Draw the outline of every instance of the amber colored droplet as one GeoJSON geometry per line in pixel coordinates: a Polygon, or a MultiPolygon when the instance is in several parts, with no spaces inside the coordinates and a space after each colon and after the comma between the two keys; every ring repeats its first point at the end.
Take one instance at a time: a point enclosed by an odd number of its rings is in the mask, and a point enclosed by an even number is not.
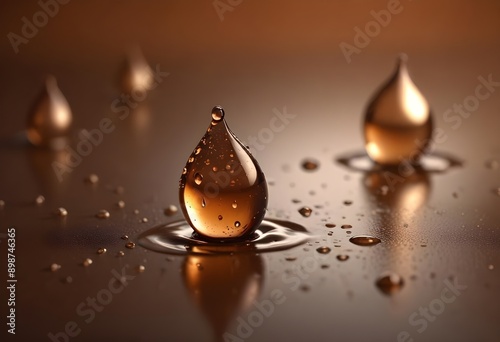
{"type": "Polygon", "coordinates": [[[40,195],[36,197],[35,200],[35,204],[40,205],[44,203],[45,201],[45,197],[42,195],[40,195]]]}
{"type": "Polygon", "coordinates": [[[86,267],[90,266],[93,262],[93,260],[89,258],[86,258],[82,263],[83,266],[86,267]]]}
{"type": "Polygon", "coordinates": [[[56,263],[52,263],[50,266],[50,270],[53,272],[54,272],[58,271],[61,267],[62,266],[56,263]]]}
{"type": "Polygon", "coordinates": [[[204,145],[197,154],[198,148],[191,154],[185,167],[187,172],[182,172],[179,189],[179,197],[182,211],[188,222],[197,233],[207,238],[226,239],[241,238],[252,234],[260,224],[264,216],[268,198],[268,191],[265,177],[259,165],[248,150],[230,130],[224,118],[224,110],[219,105],[212,109],[211,120],[209,128],[197,146],[204,145]],[[238,203],[237,208],[233,207],[233,203],[238,203]],[[210,166],[204,162],[210,160],[210,166]]]}
{"type": "Polygon", "coordinates": [[[94,184],[98,183],[99,179],[98,175],[95,174],[91,174],[89,175],[85,178],[85,182],[87,183],[94,184]]]}
{"type": "Polygon", "coordinates": [[[141,219],[141,223],[148,223],[148,218],[145,217],[141,219]]]}
{"type": "Polygon", "coordinates": [[[121,238],[123,240],[128,240],[129,238],[129,236],[127,235],[122,235],[121,238]]]}
{"type": "Polygon", "coordinates": [[[368,106],[366,113],[364,124],[365,147],[368,154],[372,160],[379,164],[394,165],[399,164],[403,158],[416,163],[419,157],[425,152],[430,141],[433,124],[429,104],[410,78],[406,65],[407,55],[400,55],[397,68],[393,75],[376,94],[368,106]]]}
{"type": "Polygon", "coordinates": [[[336,225],[331,223],[327,223],[326,225],[325,223],[325,227],[329,228],[333,228],[337,226],[336,225]]]}
{"type": "Polygon", "coordinates": [[[119,251],[117,254],[118,257],[122,257],[126,254],[122,251],[119,251]]]}
{"type": "Polygon", "coordinates": [[[102,219],[106,219],[110,217],[110,213],[106,210],[100,210],[96,215],[97,218],[102,219]]]}
{"type": "Polygon", "coordinates": [[[125,206],[125,202],[121,200],[116,203],[116,204],[118,208],[124,208],[125,206]]]}
{"type": "Polygon", "coordinates": [[[135,248],[136,244],[133,242],[127,242],[125,246],[126,248],[131,249],[135,248]]]}
{"type": "Polygon", "coordinates": [[[145,271],[145,267],[144,265],[140,265],[137,267],[137,271],[140,273],[143,273],[145,271]]]}
{"type": "Polygon", "coordinates": [[[338,254],[336,258],[340,261],[345,261],[349,259],[349,256],[344,254],[340,254],[339,256],[338,254]]]}
{"type": "Polygon", "coordinates": [[[404,284],[403,278],[397,274],[393,273],[385,273],[378,278],[376,282],[376,286],[386,295],[391,295],[401,290],[404,284]]]}
{"type": "Polygon", "coordinates": [[[352,228],[352,225],[348,224],[345,224],[340,227],[343,229],[348,229],[352,228]]]}
{"type": "Polygon", "coordinates": [[[56,210],[56,215],[62,217],[66,217],[68,214],[68,212],[65,208],[61,207],[56,210]]]}
{"type": "Polygon", "coordinates": [[[97,253],[97,254],[101,255],[106,253],[107,251],[107,249],[105,248],[98,248],[97,253]]]}
{"type": "Polygon", "coordinates": [[[308,160],[304,160],[301,165],[304,170],[311,171],[317,170],[319,166],[319,162],[316,161],[311,159],[306,159],[308,160]]]}
{"type": "Polygon", "coordinates": [[[126,93],[130,93],[134,91],[147,91],[151,89],[154,81],[154,77],[153,72],[147,62],[140,48],[139,47],[135,47],[129,51],[121,72],[121,84],[122,90],[126,93]]]}
{"type": "Polygon", "coordinates": [[[306,217],[310,217],[310,216],[312,213],[312,209],[308,207],[303,207],[298,210],[298,211],[302,216],[306,217]]]}
{"type": "Polygon", "coordinates": [[[169,205],[166,209],[165,207],[164,213],[166,216],[170,216],[174,215],[178,212],[178,208],[174,205],[169,205]]]}
{"type": "Polygon", "coordinates": [[[39,96],[35,102],[28,115],[27,122],[27,138],[34,146],[44,146],[59,150],[65,146],[69,132],[72,120],[72,115],[70,107],[66,99],[58,87],[57,82],[54,76],[50,75],[46,80],[45,85],[39,96]]]}
{"type": "Polygon", "coordinates": [[[316,251],[321,254],[327,254],[331,252],[331,249],[329,247],[323,246],[318,248],[317,247],[316,251]]]}
{"type": "Polygon", "coordinates": [[[364,235],[358,235],[360,236],[355,236],[350,238],[349,241],[354,244],[362,246],[373,246],[378,244],[382,241],[380,239],[375,237],[364,235]]]}

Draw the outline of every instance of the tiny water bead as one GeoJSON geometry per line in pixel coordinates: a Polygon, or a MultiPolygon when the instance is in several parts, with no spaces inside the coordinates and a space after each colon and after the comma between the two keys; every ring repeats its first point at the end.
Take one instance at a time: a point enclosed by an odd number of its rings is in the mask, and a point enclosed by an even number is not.
{"type": "Polygon", "coordinates": [[[126,59],[122,67],[120,77],[121,89],[126,93],[131,93],[132,91],[143,92],[153,89],[154,77],[153,72],[147,62],[140,48],[136,46],[129,51],[126,59]]]}
{"type": "Polygon", "coordinates": [[[345,224],[340,227],[343,229],[348,229],[352,228],[352,225],[348,224],[345,224]]]}
{"type": "Polygon", "coordinates": [[[309,171],[313,171],[319,168],[319,164],[320,163],[315,160],[311,159],[307,159],[303,161],[301,165],[304,170],[309,171]]]}
{"type": "Polygon", "coordinates": [[[66,217],[68,215],[68,211],[65,208],[61,207],[57,209],[55,213],[58,216],[62,217],[66,217]]]}
{"type": "Polygon", "coordinates": [[[380,291],[387,295],[391,295],[401,290],[404,284],[403,278],[397,274],[390,272],[391,273],[386,273],[382,275],[377,279],[376,284],[380,291]]]}
{"type": "MultiPolygon", "coordinates": [[[[165,207],[164,214],[167,216],[171,216],[175,215],[178,211],[178,208],[174,205],[169,205],[166,209],[165,207]]],[[[187,171],[186,172],[187,174],[187,171]]]]}
{"type": "Polygon", "coordinates": [[[97,184],[99,182],[99,178],[98,175],[92,173],[87,176],[84,181],[87,183],[92,184],[97,184]]]}
{"type": "Polygon", "coordinates": [[[336,258],[340,261],[345,261],[349,259],[349,256],[344,254],[339,254],[341,255],[337,255],[336,258]]]}
{"type": "Polygon", "coordinates": [[[133,242],[127,242],[125,245],[126,248],[130,249],[134,249],[136,246],[137,245],[133,242]]]}
{"type": "Polygon", "coordinates": [[[97,218],[102,219],[106,219],[110,217],[110,213],[106,210],[100,210],[96,215],[97,218]]]}
{"type": "Polygon", "coordinates": [[[336,225],[331,223],[327,223],[326,225],[325,223],[325,227],[330,228],[335,228],[336,226],[336,225]]]}
{"type": "Polygon", "coordinates": [[[380,239],[372,236],[364,235],[360,235],[352,237],[348,240],[355,245],[364,246],[373,246],[378,244],[382,241],[380,239]]]}
{"type": "Polygon", "coordinates": [[[45,86],[37,99],[28,115],[27,124],[27,138],[33,145],[49,147],[55,149],[60,149],[64,147],[68,136],[72,120],[72,114],[68,102],[58,87],[55,77],[50,75],[46,78],[45,86]]]}
{"type": "Polygon", "coordinates": [[[316,251],[321,254],[327,254],[331,252],[331,249],[330,248],[326,246],[323,246],[318,248],[317,247],[316,251]]]}
{"type": "Polygon", "coordinates": [[[42,195],[40,195],[35,198],[35,203],[36,205],[40,205],[44,203],[45,201],[45,197],[42,195]]]}
{"type": "Polygon", "coordinates": [[[421,155],[425,152],[431,139],[433,125],[430,108],[427,101],[415,85],[409,75],[406,64],[407,55],[400,55],[397,68],[393,75],[376,94],[368,106],[364,121],[365,148],[371,159],[377,163],[387,165],[395,165],[400,163],[402,158],[407,158],[416,163],[421,155]]]}
{"type": "Polygon", "coordinates": [[[98,248],[97,253],[97,254],[101,255],[106,253],[107,251],[107,249],[105,248],[98,248]]]}
{"type": "Polygon", "coordinates": [[[56,263],[52,263],[50,266],[50,268],[51,272],[55,272],[59,270],[60,268],[61,270],[61,265],[56,263]]]}
{"type": "Polygon", "coordinates": [[[93,262],[93,260],[89,258],[86,258],[82,263],[83,266],[86,267],[90,266],[93,262]]]}
{"type": "Polygon", "coordinates": [[[304,217],[310,217],[310,216],[312,213],[312,209],[308,207],[303,207],[298,210],[298,212],[304,217]]]}
{"type": "Polygon", "coordinates": [[[206,132],[189,157],[186,165],[181,174],[179,193],[181,208],[187,221],[195,231],[202,237],[210,239],[236,239],[251,236],[262,221],[265,214],[268,200],[268,191],[265,177],[259,165],[247,149],[231,131],[226,123],[224,110],[219,106],[215,106],[211,114],[211,122],[206,132]]]}

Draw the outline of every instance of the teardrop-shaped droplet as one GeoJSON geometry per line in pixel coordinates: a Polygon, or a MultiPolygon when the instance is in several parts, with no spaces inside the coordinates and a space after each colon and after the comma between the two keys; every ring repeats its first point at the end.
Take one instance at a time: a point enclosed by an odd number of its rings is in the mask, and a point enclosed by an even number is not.
{"type": "Polygon", "coordinates": [[[354,244],[362,246],[372,246],[376,245],[382,241],[379,238],[371,236],[365,235],[358,235],[360,236],[355,236],[350,238],[349,241],[354,244]]]}
{"type": "Polygon", "coordinates": [[[395,273],[389,272],[391,273],[386,273],[382,275],[377,279],[376,284],[376,285],[384,294],[389,295],[393,294],[398,291],[401,290],[404,284],[404,281],[402,277],[395,273]]]}
{"type": "Polygon", "coordinates": [[[230,130],[224,118],[224,110],[218,105],[212,109],[212,119],[208,129],[197,146],[204,146],[199,151],[197,147],[189,158],[180,180],[179,193],[181,207],[188,222],[196,232],[207,238],[226,239],[240,238],[252,234],[262,221],[267,204],[268,192],[265,177],[259,165],[247,149],[230,130]],[[208,165],[204,162],[208,159],[212,162],[208,165]]]}
{"type": "Polygon", "coordinates": [[[121,71],[121,84],[122,90],[126,93],[130,93],[134,91],[144,92],[150,90],[152,87],[154,79],[153,72],[147,62],[140,48],[139,47],[135,47],[129,51],[129,52],[121,71]]]}
{"type": "Polygon", "coordinates": [[[393,165],[400,163],[404,158],[415,164],[421,155],[426,151],[432,134],[432,119],[429,104],[410,78],[406,64],[407,55],[401,55],[395,73],[379,91],[369,105],[366,114],[364,124],[365,148],[371,159],[380,164],[393,165]]]}
{"type": "Polygon", "coordinates": [[[55,77],[50,75],[46,80],[45,85],[39,96],[28,115],[27,126],[27,135],[28,139],[33,145],[40,146],[45,146],[57,149],[64,147],[70,128],[72,120],[72,115],[70,107],[66,99],[58,87],[55,77]]]}

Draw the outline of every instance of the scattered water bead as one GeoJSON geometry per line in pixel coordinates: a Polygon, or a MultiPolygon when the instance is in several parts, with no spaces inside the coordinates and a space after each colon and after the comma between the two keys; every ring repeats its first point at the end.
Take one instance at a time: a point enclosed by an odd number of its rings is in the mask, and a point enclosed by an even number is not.
{"type": "Polygon", "coordinates": [[[235,209],[237,208],[237,202],[236,201],[232,203],[232,208],[235,209]]]}
{"type": "Polygon", "coordinates": [[[91,173],[93,174],[88,175],[85,179],[85,181],[86,183],[95,184],[99,182],[99,178],[98,175],[91,173]]]}
{"type": "Polygon", "coordinates": [[[297,260],[297,257],[285,257],[285,260],[288,261],[293,261],[297,260]]]}
{"type": "Polygon", "coordinates": [[[125,246],[126,248],[131,249],[135,248],[136,244],[133,242],[127,242],[125,246]]]}
{"type": "Polygon", "coordinates": [[[397,68],[393,75],[374,96],[367,108],[364,123],[364,134],[366,151],[372,160],[379,164],[394,165],[401,163],[401,158],[411,158],[411,162],[418,162],[419,157],[425,152],[431,139],[433,124],[429,104],[410,78],[406,65],[407,55],[400,55],[397,68]]]}
{"type": "Polygon", "coordinates": [[[205,238],[220,239],[232,239],[250,236],[262,221],[267,206],[268,194],[266,179],[260,167],[248,150],[230,130],[224,118],[225,114],[221,106],[215,106],[212,111],[212,120],[208,129],[197,146],[205,146],[197,153],[197,148],[190,156],[180,180],[179,193],[181,208],[187,221],[196,232],[205,238]],[[204,162],[210,160],[210,167],[204,162]],[[232,207],[234,203],[238,203],[237,208],[232,207]],[[239,221],[239,225],[234,224],[239,221]]]}
{"type": "Polygon", "coordinates": [[[148,222],[148,218],[145,217],[141,219],[141,223],[147,223],[148,222]]]}
{"type": "Polygon", "coordinates": [[[352,225],[348,224],[345,224],[340,227],[343,229],[348,229],[352,228],[352,225]]]}
{"type": "Polygon", "coordinates": [[[308,207],[303,207],[298,210],[298,212],[304,217],[310,217],[310,216],[312,213],[312,209],[308,207]]]}
{"type": "Polygon", "coordinates": [[[331,249],[330,248],[326,246],[323,246],[318,248],[317,247],[316,251],[321,254],[327,254],[331,252],[331,249]]]}
{"type": "Polygon", "coordinates": [[[93,262],[93,260],[89,258],[86,258],[82,263],[83,266],[86,267],[90,266],[93,262]]]}
{"type": "Polygon", "coordinates": [[[498,168],[500,164],[497,160],[493,160],[493,159],[491,160],[487,160],[485,163],[486,168],[493,170],[499,169],[498,168]]]}
{"type": "Polygon", "coordinates": [[[56,215],[62,217],[66,217],[68,214],[68,212],[65,208],[61,207],[56,210],[56,215]]]}
{"type": "Polygon", "coordinates": [[[132,212],[136,215],[138,215],[139,214],[139,210],[137,209],[136,209],[132,212]]]}
{"type": "Polygon", "coordinates": [[[127,235],[122,235],[121,238],[123,240],[128,240],[129,238],[129,236],[127,235]]]}
{"type": "Polygon", "coordinates": [[[119,251],[117,254],[118,257],[122,257],[126,254],[122,251],[119,251]]]}
{"type": "Polygon", "coordinates": [[[315,160],[309,159],[307,159],[303,161],[301,165],[304,170],[311,171],[318,169],[320,163],[315,160]]]}
{"type": "Polygon", "coordinates": [[[73,282],[73,278],[71,276],[67,276],[63,281],[68,284],[73,282]]]}
{"type": "Polygon", "coordinates": [[[340,254],[335,257],[340,261],[345,261],[349,259],[349,256],[344,254],[340,254]]]}
{"type": "Polygon", "coordinates": [[[346,200],[342,203],[347,206],[348,206],[352,204],[353,202],[350,200],[346,200]]]}
{"type": "Polygon", "coordinates": [[[106,210],[100,210],[96,215],[97,218],[102,219],[108,219],[110,217],[110,213],[106,210]]]}
{"type": "Polygon", "coordinates": [[[97,254],[101,255],[106,253],[107,251],[107,249],[105,248],[98,248],[97,250],[97,254]]]}
{"type": "Polygon", "coordinates": [[[489,271],[490,270],[494,270],[494,266],[495,265],[491,264],[489,265],[488,266],[489,271]]]}
{"type": "Polygon", "coordinates": [[[401,290],[404,284],[403,278],[397,274],[393,273],[385,273],[378,278],[376,282],[376,286],[378,287],[380,291],[387,295],[391,295],[401,290]]]}
{"type": "Polygon", "coordinates": [[[28,115],[27,124],[27,138],[34,146],[44,146],[56,149],[62,149],[66,144],[69,133],[72,120],[72,114],[68,102],[58,87],[57,82],[54,76],[48,76],[44,87],[28,115]]]}
{"type": "Polygon", "coordinates": [[[126,93],[130,93],[133,91],[144,92],[152,89],[154,78],[153,72],[147,62],[140,48],[138,47],[133,47],[128,53],[125,61],[122,67],[120,76],[121,80],[121,89],[126,93]]]}
{"type": "Polygon", "coordinates": [[[40,205],[44,203],[45,201],[45,197],[42,195],[40,195],[35,198],[35,203],[36,205],[40,205]]]}
{"type": "Polygon", "coordinates": [[[61,270],[61,265],[56,263],[52,263],[50,266],[50,268],[51,272],[55,272],[59,270],[60,268],[61,270]]]}
{"type": "Polygon", "coordinates": [[[144,265],[140,265],[137,267],[137,271],[140,273],[143,273],[145,270],[146,269],[144,265]]]}
{"type": "Polygon", "coordinates": [[[0,200],[0,208],[3,208],[5,205],[5,201],[4,200],[0,200]]]}
{"type": "Polygon", "coordinates": [[[118,208],[124,208],[125,206],[125,202],[121,200],[116,203],[116,204],[118,208]]]}
{"type": "Polygon", "coordinates": [[[373,246],[378,244],[382,241],[380,239],[372,236],[364,235],[358,235],[360,236],[355,236],[350,238],[349,241],[354,244],[361,246],[373,246]]]}
{"type": "Polygon", "coordinates": [[[337,226],[336,225],[331,223],[327,223],[326,225],[325,223],[325,227],[329,228],[333,228],[337,226]]]}
{"type": "Polygon", "coordinates": [[[175,215],[178,211],[178,208],[174,205],[169,205],[166,209],[165,207],[164,214],[167,216],[171,216],[175,215]]]}
{"type": "Polygon", "coordinates": [[[116,187],[114,192],[119,195],[123,194],[125,191],[124,187],[122,186],[118,186],[116,187]]]}

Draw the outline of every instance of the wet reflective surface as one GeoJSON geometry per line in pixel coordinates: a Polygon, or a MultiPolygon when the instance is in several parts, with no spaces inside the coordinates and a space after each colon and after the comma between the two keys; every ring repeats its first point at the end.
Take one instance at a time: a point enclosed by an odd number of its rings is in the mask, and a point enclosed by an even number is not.
{"type": "MultiPolygon", "coordinates": [[[[211,2],[194,6],[181,1],[104,3],[94,1],[70,2],[15,54],[6,36],[10,31],[21,35],[22,21],[40,10],[36,3],[6,2],[0,14],[2,60],[0,130],[0,232],[16,226],[17,340],[50,341],[48,334],[65,333],[68,321],[76,324],[74,341],[218,341],[227,333],[247,341],[283,340],[288,341],[396,341],[406,333],[416,341],[499,341],[500,267],[500,196],[499,87],[489,85],[495,90],[474,109],[470,109],[481,77],[500,82],[500,60],[498,6],[496,1],[401,1],[404,10],[392,16],[390,24],[347,62],[338,44],[354,44],[355,26],[363,30],[373,11],[387,9],[387,1],[352,2],[294,1],[242,2],[220,20],[211,2]],[[308,231],[312,239],[287,250],[216,255],[200,254],[169,255],[142,248],[139,236],[148,230],[183,220],[178,198],[178,180],[183,166],[207,127],[207,109],[220,102],[231,116],[230,127],[251,150],[267,176],[269,199],[265,218],[296,222],[308,231]],[[338,162],[338,158],[364,149],[362,124],[366,102],[394,67],[394,59],[401,50],[408,53],[412,78],[432,106],[435,127],[443,130],[431,153],[445,152],[462,164],[450,168],[442,158],[416,171],[373,169],[373,162],[356,171],[338,162]],[[74,139],[70,149],[53,152],[16,142],[47,73],[54,74],[73,112],[74,139]],[[115,81],[128,44],[138,42],[152,70],[171,73],[153,78],[157,85],[143,97],[124,98],[115,81]],[[80,130],[94,133],[104,118],[109,118],[115,130],[102,134],[102,141],[76,164],[80,130]],[[361,234],[377,237],[383,242],[371,247],[354,245],[348,239],[361,234]],[[74,166],[57,176],[52,163],[64,163],[73,154],[74,166]],[[387,274],[399,275],[381,287],[398,289],[386,295],[376,283],[387,274]],[[94,217],[102,209],[111,214],[106,220],[94,217]],[[454,111],[454,104],[461,105],[469,116],[454,111]],[[427,309],[433,320],[425,319],[419,308],[427,309]],[[86,180],[92,173],[100,178],[95,184],[86,180]],[[86,298],[96,298],[97,310],[91,307],[86,298]],[[305,207],[312,209],[307,218],[298,211],[305,207]],[[58,208],[64,208],[67,216],[57,216],[58,208]],[[410,325],[410,316],[421,323],[410,325]],[[46,200],[36,205],[39,194],[46,200]],[[93,264],[82,266],[87,257],[93,264]]],[[[1,341],[13,340],[6,332],[6,303],[1,301],[1,341]]],[[[0,257],[5,285],[6,239],[0,234],[0,257]]],[[[7,286],[1,286],[0,298],[7,298],[7,286]]],[[[484,85],[477,94],[488,95],[484,85]]]]}

